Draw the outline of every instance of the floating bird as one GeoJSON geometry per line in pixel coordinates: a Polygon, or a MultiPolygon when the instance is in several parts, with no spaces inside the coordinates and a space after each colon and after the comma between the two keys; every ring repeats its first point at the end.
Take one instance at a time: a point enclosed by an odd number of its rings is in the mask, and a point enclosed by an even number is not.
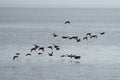
{"type": "Polygon", "coordinates": [[[14,60],[19,57],[17,56],[13,56],[13,60],[14,60]]]}
{"type": "Polygon", "coordinates": [[[64,25],[65,24],[70,24],[70,21],[65,21],[64,25]]]}

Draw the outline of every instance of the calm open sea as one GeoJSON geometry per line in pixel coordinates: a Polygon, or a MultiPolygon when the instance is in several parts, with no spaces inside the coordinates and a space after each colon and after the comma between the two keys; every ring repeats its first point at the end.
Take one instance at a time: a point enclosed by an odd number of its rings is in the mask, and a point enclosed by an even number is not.
{"type": "Polygon", "coordinates": [[[0,8],[0,80],[120,80],[120,57],[119,59],[120,53],[120,9],[116,9],[114,8],[110,9],[98,8],[0,8]],[[37,55],[38,51],[30,53],[30,50],[33,46],[33,44],[37,44],[41,46],[46,47],[49,45],[57,44],[61,47],[59,51],[54,51],[54,56],[50,57],[49,57],[47,53],[51,51],[45,47],[45,51],[43,55],[37,55]],[[73,54],[80,55],[82,58],[76,62],[76,60],[68,58],[61,58],[60,56],[67,53],[68,54],[73,54]],[[81,40],[82,41],[78,43],[73,40],[64,40],[60,37],[65,36],[79,36],[81,40]],[[84,40],[81,39],[89,32],[93,34],[91,35],[95,34],[99,37],[96,39],[88,39],[88,41],[84,40]],[[22,53],[19,57],[19,58],[14,61],[12,59],[15,54],[15,53],[19,52],[22,53]],[[55,33],[59,35],[58,37],[54,38],[51,33],[55,33]],[[63,23],[68,20],[71,21],[71,24],[65,24],[63,23]],[[32,56],[26,56],[24,55],[28,53],[32,54],[32,56]],[[100,35],[101,31],[106,33],[104,35],[100,35]]]}

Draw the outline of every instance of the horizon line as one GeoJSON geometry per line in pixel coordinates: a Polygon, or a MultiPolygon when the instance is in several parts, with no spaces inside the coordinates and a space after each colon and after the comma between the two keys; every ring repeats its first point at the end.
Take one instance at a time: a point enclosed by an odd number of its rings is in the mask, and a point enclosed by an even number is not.
{"type": "Polygon", "coordinates": [[[22,6],[24,7],[19,6],[15,7],[17,6],[13,7],[14,6],[9,7],[5,6],[7,7],[1,6],[0,7],[1,8],[91,8],[96,9],[94,8],[99,9],[104,9],[102,8],[107,9],[120,9],[120,7],[34,7],[26,6],[28,7],[22,6]]]}

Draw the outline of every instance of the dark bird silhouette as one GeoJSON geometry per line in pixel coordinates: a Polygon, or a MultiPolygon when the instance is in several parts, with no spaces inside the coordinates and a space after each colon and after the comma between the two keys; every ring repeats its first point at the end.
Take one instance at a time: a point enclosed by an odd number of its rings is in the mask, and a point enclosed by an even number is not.
{"type": "Polygon", "coordinates": [[[38,55],[44,54],[42,53],[38,53],[38,55]]]}
{"type": "Polygon", "coordinates": [[[91,33],[87,33],[86,36],[91,36],[91,33]]]}
{"type": "Polygon", "coordinates": [[[44,53],[44,47],[40,47],[39,50],[42,50],[44,53]]]}
{"type": "Polygon", "coordinates": [[[76,38],[76,42],[80,42],[81,41],[79,37],[77,40],[76,38]]]}
{"type": "Polygon", "coordinates": [[[88,37],[83,37],[83,40],[88,40],[88,37]]]}
{"type": "Polygon", "coordinates": [[[52,53],[47,53],[50,55],[48,56],[53,56],[53,51],[52,53]]]}
{"type": "Polygon", "coordinates": [[[31,49],[31,53],[34,49],[35,52],[37,48],[35,47],[31,49]]]}
{"type": "Polygon", "coordinates": [[[67,36],[62,36],[63,40],[64,39],[70,38],[67,36]]]}
{"type": "Polygon", "coordinates": [[[56,50],[60,50],[59,46],[58,48],[57,46],[56,50]]]}
{"type": "Polygon", "coordinates": [[[80,56],[76,56],[75,54],[74,59],[80,59],[82,57],[80,56]]]}
{"type": "Polygon", "coordinates": [[[104,35],[105,33],[106,32],[102,32],[101,34],[100,32],[100,35],[104,35]]]}
{"type": "Polygon", "coordinates": [[[16,53],[16,55],[20,55],[22,53],[16,53]]]}
{"type": "Polygon", "coordinates": [[[93,39],[97,38],[97,35],[93,35],[89,37],[91,38],[89,39],[95,38],[93,39]]]}
{"type": "Polygon", "coordinates": [[[39,48],[41,46],[37,46],[39,45],[34,44],[35,48],[39,48]]]}
{"type": "Polygon", "coordinates": [[[66,57],[66,55],[62,55],[59,57],[66,57]]]}
{"type": "Polygon", "coordinates": [[[60,50],[60,47],[59,46],[54,44],[54,47],[56,50],[60,50]]]}
{"type": "Polygon", "coordinates": [[[71,55],[66,54],[68,55],[66,56],[71,58],[75,56],[76,55],[70,54],[71,55]]]}
{"type": "Polygon", "coordinates": [[[25,55],[27,56],[31,56],[31,54],[29,53],[27,54],[25,55]]]}
{"type": "Polygon", "coordinates": [[[53,36],[55,37],[59,36],[57,34],[53,33],[53,36]]]}
{"type": "Polygon", "coordinates": [[[64,25],[65,24],[70,24],[70,21],[65,21],[64,25]]]}
{"type": "Polygon", "coordinates": [[[17,56],[13,56],[13,60],[14,60],[19,57],[17,56]]]}
{"type": "Polygon", "coordinates": [[[78,36],[73,36],[68,39],[78,39],[78,36]]]}
{"type": "Polygon", "coordinates": [[[66,57],[71,57],[72,55],[73,54],[68,55],[70,54],[65,54],[68,56],[66,57]]]}
{"type": "Polygon", "coordinates": [[[48,46],[47,48],[51,49],[52,50],[53,50],[53,46],[48,46]]]}
{"type": "Polygon", "coordinates": [[[60,47],[59,46],[54,44],[54,46],[53,44],[54,48],[60,47]]]}
{"type": "Polygon", "coordinates": [[[71,58],[77,56],[75,55],[71,55],[71,58]]]}

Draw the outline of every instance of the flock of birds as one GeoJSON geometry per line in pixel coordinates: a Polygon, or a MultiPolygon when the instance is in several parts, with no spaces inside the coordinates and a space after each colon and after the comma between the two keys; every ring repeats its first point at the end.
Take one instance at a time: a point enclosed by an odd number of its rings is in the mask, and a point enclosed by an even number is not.
{"type": "MultiPolygon", "coordinates": [[[[30,53],[25,54],[25,56],[32,56],[31,52],[32,53],[34,51],[42,51],[37,53],[38,55],[42,55],[44,53],[45,49],[46,48],[50,49],[52,52],[48,53],[48,56],[53,56],[54,55],[54,51],[52,50],[60,50],[60,46],[55,44],[47,46],[47,47],[42,47],[36,44],[34,44],[34,47],[30,49],[30,53]]],[[[84,40],[93,39],[91,38],[95,39],[99,36],[95,35],[92,35],[92,33],[86,33],[86,36],[82,38],[80,38],[77,36],[63,36],[60,38],[64,39],[75,40],[77,42],[81,42],[79,41],[84,40]]],[[[67,57],[77,59],[79,60],[81,57],[80,55],[68,54],[64,54],[66,55],[62,55],[59,57],[67,57]]],[[[13,60],[17,59],[21,53],[16,53],[14,57],[13,55],[13,60]]],[[[55,38],[59,36],[58,34],[54,33],[53,34],[54,39],[55,38]]],[[[70,21],[66,21],[65,24],[70,24],[70,21]]],[[[101,32],[100,35],[104,35],[105,33],[106,32],[101,32]]]]}
{"type": "MultiPolygon", "coordinates": [[[[45,47],[41,47],[36,44],[34,44],[34,47],[30,49],[30,51],[31,53],[24,54],[26,55],[24,56],[32,56],[32,54],[31,54],[33,51],[38,51],[36,50],[40,51],[42,51],[37,53],[38,55],[42,55],[44,53],[45,49],[45,47]]],[[[58,45],[55,44],[47,46],[47,48],[52,50],[52,52],[47,54],[50,56],[53,56],[53,49],[56,50],[60,50],[60,47],[58,45]]],[[[13,60],[14,60],[19,57],[20,54],[23,54],[21,53],[16,53],[14,57],[13,55],[13,60]]]]}

